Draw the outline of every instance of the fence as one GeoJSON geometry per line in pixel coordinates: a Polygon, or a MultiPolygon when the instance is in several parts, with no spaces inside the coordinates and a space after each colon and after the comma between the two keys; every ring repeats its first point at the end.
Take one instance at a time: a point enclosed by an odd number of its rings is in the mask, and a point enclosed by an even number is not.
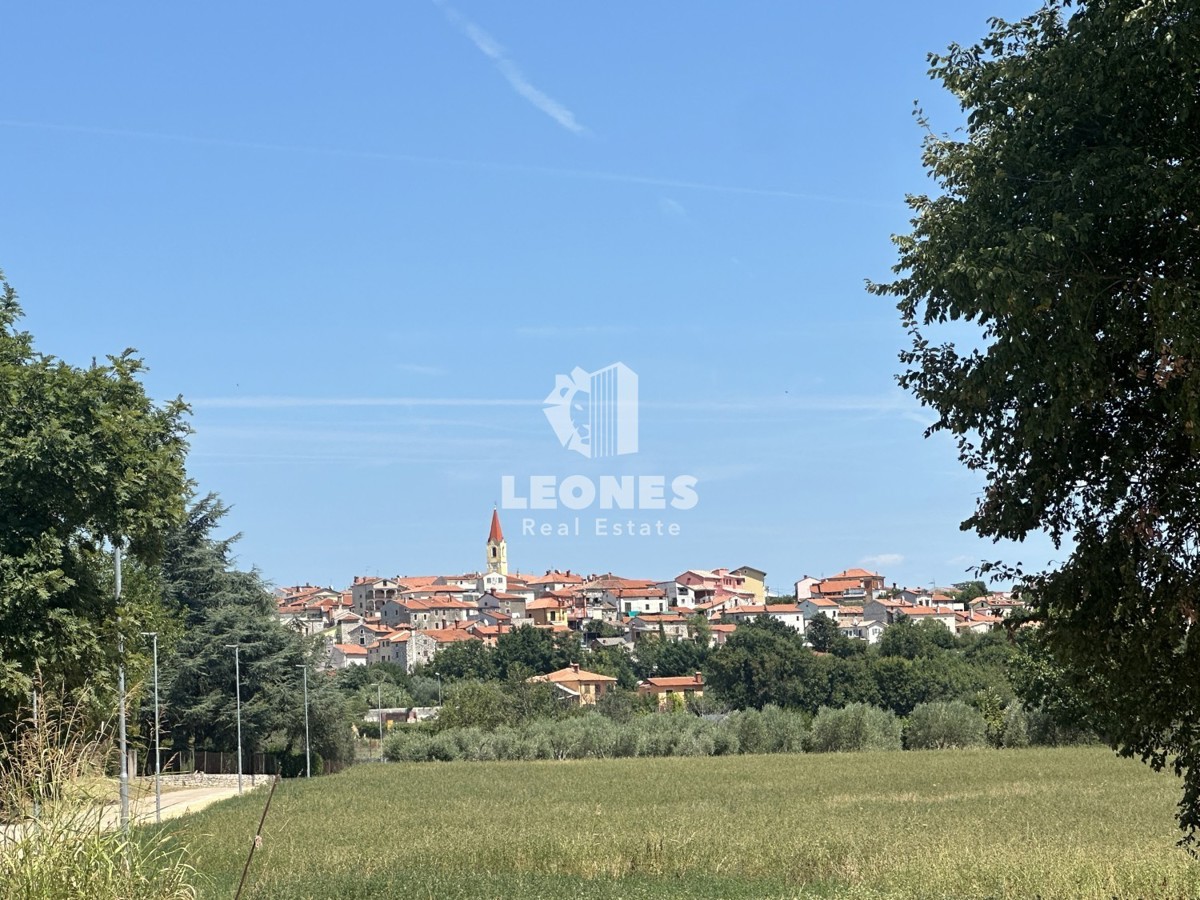
{"type": "MultiPolygon", "coordinates": [[[[236,752],[188,749],[181,751],[163,750],[161,769],[163,774],[186,774],[201,772],[208,775],[219,774],[227,775],[236,774],[238,757],[236,752]]],[[[286,768],[275,754],[259,752],[245,754],[243,764],[243,775],[273,775],[277,773],[286,774],[286,768]]],[[[154,775],[153,751],[138,758],[137,767],[140,774],[145,776],[154,775]]],[[[345,768],[347,764],[328,760],[321,760],[321,774],[333,774],[345,768]]]]}

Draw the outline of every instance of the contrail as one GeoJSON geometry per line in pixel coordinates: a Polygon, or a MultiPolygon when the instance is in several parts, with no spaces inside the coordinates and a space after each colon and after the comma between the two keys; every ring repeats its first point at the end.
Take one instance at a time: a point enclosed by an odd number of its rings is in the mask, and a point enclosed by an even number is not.
{"type": "Polygon", "coordinates": [[[572,112],[529,82],[516,65],[506,54],[503,47],[488,33],[454,9],[438,0],[434,0],[435,4],[442,8],[448,20],[462,33],[487,57],[491,60],[516,93],[567,130],[577,134],[587,134],[587,129],[579,123],[572,112]]]}
{"type": "Polygon", "coordinates": [[[52,131],[235,149],[312,155],[515,173],[582,180],[600,181],[735,195],[853,205],[898,210],[908,210],[903,204],[877,202],[856,198],[779,189],[713,183],[594,170],[585,170],[445,157],[433,157],[390,152],[238,140],[182,134],[31,121],[0,119],[0,127],[52,131]]]}

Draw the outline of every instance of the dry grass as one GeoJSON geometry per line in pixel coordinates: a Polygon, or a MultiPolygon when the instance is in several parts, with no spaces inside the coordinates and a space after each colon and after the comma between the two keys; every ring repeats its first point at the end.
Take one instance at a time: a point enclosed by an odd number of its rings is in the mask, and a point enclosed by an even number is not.
{"type": "Polygon", "coordinates": [[[38,712],[19,723],[15,738],[0,744],[0,809],[4,822],[0,840],[0,900],[38,900],[42,898],[93,900],[109,898],[128,900],[180,900],[196,895],[190,885],[191,869],[183,860],[183,854],[163,836],[144,835],[134,839],[106,825],[106,809],[112,801],[110,780],[103,776],[105,745],[99,737],[90,736],[72,712],[62,710],[46,697],[38,712]]]}

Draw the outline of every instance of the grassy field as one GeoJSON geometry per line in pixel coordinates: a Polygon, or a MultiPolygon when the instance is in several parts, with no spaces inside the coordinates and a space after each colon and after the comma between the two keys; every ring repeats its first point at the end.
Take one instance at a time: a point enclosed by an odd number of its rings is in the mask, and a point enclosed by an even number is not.
{"type": "MultiPolygon", "coordinates": [[[[1200,897],[1200,866],[1179,849],[1173,817],[1177,780],[1097,748],[1047,750],[919,752],[535,762],[362,765],[332,777],[280,784],[244,896],[263,898],[504,898],[1036,897],[1200,897]]],[[[205,897],[232,897],[265,798],[264,791],[219,804],[171,826],[192,851],[205,897]]]]}

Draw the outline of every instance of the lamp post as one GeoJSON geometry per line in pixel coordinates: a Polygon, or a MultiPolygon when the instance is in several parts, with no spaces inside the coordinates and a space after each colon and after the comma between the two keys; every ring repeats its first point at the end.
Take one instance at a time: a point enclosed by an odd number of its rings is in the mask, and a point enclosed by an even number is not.
{"type": "Polygon", "coordinates": [[[304,687],[305,729],[306,769],[306,778],[311,778],[311,760],[310,743],[309,720],[309,709],[307,679],[307,665],[297,665],[296,668],[303,670],[304,687]]]}
{"type": "Polygon", "coordinates": [[[122,590],[122,569],[121,549],[119,541],[114,541],[114,604],[118,609],[117,624],[118,684],[119,716],[119,747],[120,759],[119,782],[119,802],[120,808],[119,819],[122,830],[127,833],[129,826],[130,805],[127,739],[125,681],[124,646],[121,619],[119,612],[122,590]]]}
{"type": "Polygon", "coordinates": [[[442,680],[439,672],[435,672],[435,676],[437,677],[439,689],[439,708],[443,703],[442,684],[442,680]]]}
{"type": "Polygon", "coordinates": [[[377,707],[379,734],[380,750],[379,761],[384,762],[383,749],[383,741],[384,729],[381,693],[382,685],[381,681],[376,683],[377,691],[377,707]]]}
{"type": "Polygon", "coordinates": [[[242,792],[243,769],[242,760],[241,708],[240,697],[240,644],[228,644],[224,647],[235,650],[235,687],[237,707],[237,764],[238,788],[239,796],[242,792]]]}
{"type": "Polygon", "coordinates": [[[142,637],[150,637],[153,642],[153,671],[155,733],[154,737],[155,755],[155,785],[156,823],[161,823],[161,781],[160,722],[159,683],[157,636],[157,632],[141,632],[142,637]]]}

